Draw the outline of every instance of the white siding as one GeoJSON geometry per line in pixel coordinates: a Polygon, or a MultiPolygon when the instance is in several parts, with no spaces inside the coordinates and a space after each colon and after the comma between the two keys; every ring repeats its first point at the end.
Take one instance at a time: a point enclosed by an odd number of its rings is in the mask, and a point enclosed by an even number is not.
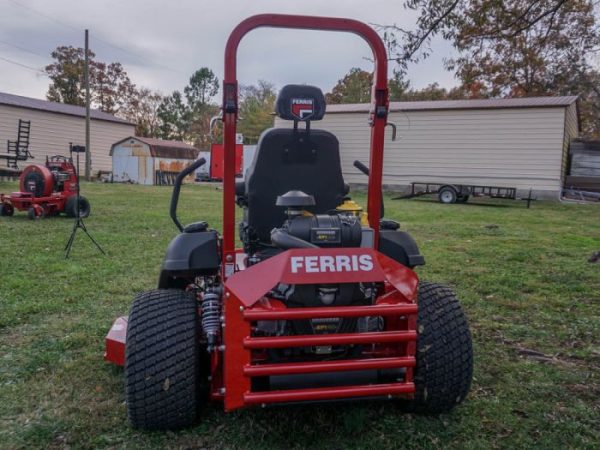
{"type": "MultiPolygon", "coordinates": [[[[4,105],[0,105],[0,153],[6,153],[6,140],[16,140],[18,123],[19,119],[31,121],[30,151],[35,158],[31,163],[44,163],[45,157],[59,154],[68,156],[69,142],[79,145],[85,145],[85,119],[81,117],[4,105]]],[[[109,153],[112,144],[135,133],[135,125],[96,120],[92,119],[90,128],[92,169],[92,173],[96,173],[100,170],[112,171],[112,162],[109,153]]],[[[20,163],[21,168],[29,162],[20,163]]],[[[82,173],[84,162],[80,162],[82,173]]]]}
{"type": "MultiPolygon", "coordinates": [[[[397,141],[391,142],[391,131],[388,127],[384,159],[384,185],[405,186],[415,181],[447,182],[494,185],[555,192],[560,189],[565,123],[565,107],[549,108],[519,108],[391,112],[388,120],[397,125],[397,141]]],[[[338,136],[345,180],[351,183],[365,183],[365,177],[351,165],[356,158],[368,164],[370,133],[367,113],[330,113],[320,122],[313,123],[313,127],[328,130],[338,136]]],[[[291,126],[290,122],[276,118],[275,126],[291,126]]]]}

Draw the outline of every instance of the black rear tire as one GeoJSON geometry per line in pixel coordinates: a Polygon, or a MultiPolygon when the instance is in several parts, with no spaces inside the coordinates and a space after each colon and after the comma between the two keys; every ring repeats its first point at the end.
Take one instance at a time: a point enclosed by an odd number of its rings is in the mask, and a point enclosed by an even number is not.
{"type": "Polygon", "coordinates": [[[414,374],[414,380],[416,391],[414,399],[402,403],[405,409],[411,412],[434,414],[448,412],[465,399],[471,384],[473,368],[473,357],[471,336],[468,324],[459,302],[454,293],[446,286],[428,282],[421,282],[418,291],[418,320],[417,363],[414,374]]]}
{"type": "MultiPolygon", "coordinates": [[[[67,199],[65,206],[65,213],[70,217],[77,217],[77,195],[73,195],[67,199]]],[[[91,210],[91,206],[89,201],[83,196],[79,196],[79,213],[81,218],[87,218],[90,214],[91,210]]]]}
{"type": "Polygon", "coordinates": [[[126,347],[125,377],[127,412],[130,423],[135,428],[151,430],[166,429],[178,429],[195,424],[199,403],[199,361],[200,356],[198,306],[194,296],[179,290],[156,290],[139,294],[135,299],[128,320],[126,347]]]}
{"type": "Polygon", "coordinates": [[[3,203],[1,204],[0,205],[0,216],[9,216],[7,217],[13,216],[14,212],[14,207],[9,203],[3,203]]]}

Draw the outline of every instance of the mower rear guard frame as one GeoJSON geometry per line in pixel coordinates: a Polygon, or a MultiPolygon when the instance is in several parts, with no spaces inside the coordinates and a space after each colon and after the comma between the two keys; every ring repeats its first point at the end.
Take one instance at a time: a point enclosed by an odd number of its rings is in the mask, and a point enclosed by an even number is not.
{"type": "MultiPolygon", "coordinates": [[[[262,404],[362,397],[407,396],[414,395],[413,368],[416,364],[417,314],[416,292],[419,279],[413,271],[375,250],[363,248],[289,250],[234,274],[225,283],[224,333],[222,346],[212,354],[210,398],[223,401],[226,412],[255,404],[262,404]],[[383,290],[373,305],[363,306],[288,308],[280,301],[269,297],[268,293],[279,283],[290,284],[322,284],[325,280],[329,283],[379,283],[383,290]],[[357,370],[405,368],[405,376],[401,382],[269,391],[252,391],[252,377],[317,373],[337,373],[357,370]],[[252,336],[253,322],[268,321],[348,317],[385,317],[385,330],[376,332],[370,332],[262,337],[252,336]],[[365,355],[360,358],[307,362],[263,363],[252,354],[263,349],[336,345],[365,345],[365,355]],[[323,264],[327,270],[322,273],[323,264]]],[[[127,318],[121,316],[114,323],[106,338],[105,360],[124,366],[127,318]]]]}

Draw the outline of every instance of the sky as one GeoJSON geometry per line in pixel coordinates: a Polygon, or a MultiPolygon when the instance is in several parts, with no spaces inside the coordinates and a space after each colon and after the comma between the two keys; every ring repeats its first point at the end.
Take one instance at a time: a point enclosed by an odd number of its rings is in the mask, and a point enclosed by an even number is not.
{"type": "MultiPolygon", "coordinates": [[[[353,18],[371,24],[396,24],[409,29],[414,28],[416,17],[414,12],[404,10],[401,0],[214,0],[210,1],[196,0],[162,1],[154,0],[0,0],[0,92],[39,98],[45,98],[49,81],[40,69],[51,62],[50,53],[59,45],[83,46],[85,28],[89,29],[91,48],[100,62],[122,62],[133,83],[167,94],[184,88],[192,72],[201,67],[209,67],[221,80],[223,73],[223,52],[228,35],[239,22],[252,15],[263,13],[282,13],[353,18]]],[[[328,92],[353,66],[372,71],[371,53],[366,43],[353,34],[275,29],[260,29],[252,32],[243,39],[238,52],[238,82],[244,85],[253,84],[262,79],[272,82],[277,88],[294,83],[310,83],[328,92]]],[[[456,84],[452,74],[443,68],[443,59],[452,55],[452,46],[440,38],[432,43],[433,55],[423,62],[410,67],[409,78],[413,87],[421,88],[435,81],[446,88],[456,84]]]]}

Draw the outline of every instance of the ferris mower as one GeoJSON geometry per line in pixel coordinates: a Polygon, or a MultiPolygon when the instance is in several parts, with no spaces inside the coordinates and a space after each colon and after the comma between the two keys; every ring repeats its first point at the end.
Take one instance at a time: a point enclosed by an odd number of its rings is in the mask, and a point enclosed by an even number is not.
{"type": "Polygon", "coordinates": [[[419,280],[412,268],[424,262],[413,239],[394,222],[382,219],[382,174],[384,135],[388,110],[387,57],[384,45],[375,30],[355,20],[267,14],[251,17],[236,26],[226,45],[222,104],[225,154],[222,235],[202,221],[182,227],[176,215],[181,179],[205,163],[202,158],[183,171],[176,181],[171,204],[171,217],[181,232],[169,245],[159,276],[158,289],[137,295],[128,317],[117,318],[107,336],[105,359],[125,367],[126,402],[129,422],[138,429],[174,429],[192,425],[197,420],[199,408],[207,401],[222,401],[226,412],[249,406],[365,398],[394,399],[408,411],[436,414],[449,411],[466,397],[471,383],[473,359],[469,327],[455,294],[445,286],[419,280]],[[368,215],[348,197],[349,189],[342,177],[338,139],[330,132],[311,128],[311,124],[325,115],[325,97],[317,87],[290,84],[281,89],[276,104],[277,116],[293,122],[293,127],[267,130],[261,136],[252,165],[242,182],[235,183],[235,143],[238,108],[236,58],[238,44],[249,31],[261,27],[273,27],[353,32],[367,40],[376,60],[372,93],[370,167],[355,164],[368,175],[368,215]],[[243,248],[235,249],[235,204],[244,209],[239,231],[243,248]]]}
{"type": "Polygon", "coordinates": [[[90,215],[90,203],[85,197],[79,196],[79,202],[77,192],[77,174],[72,158],[56,155],[46,159],[45,165],[33,164],[25,167],[20,176],[20,192],[14,192],[9,195],[0,194],[0,216],[12,216],[15,209],[22,211],[28,211],[29,218],[34,219],[57,215],[63,212],[70,217],[77,217],[78,213],[77,208],[79,203],[79,216],[84,218],[90,215]]]}

